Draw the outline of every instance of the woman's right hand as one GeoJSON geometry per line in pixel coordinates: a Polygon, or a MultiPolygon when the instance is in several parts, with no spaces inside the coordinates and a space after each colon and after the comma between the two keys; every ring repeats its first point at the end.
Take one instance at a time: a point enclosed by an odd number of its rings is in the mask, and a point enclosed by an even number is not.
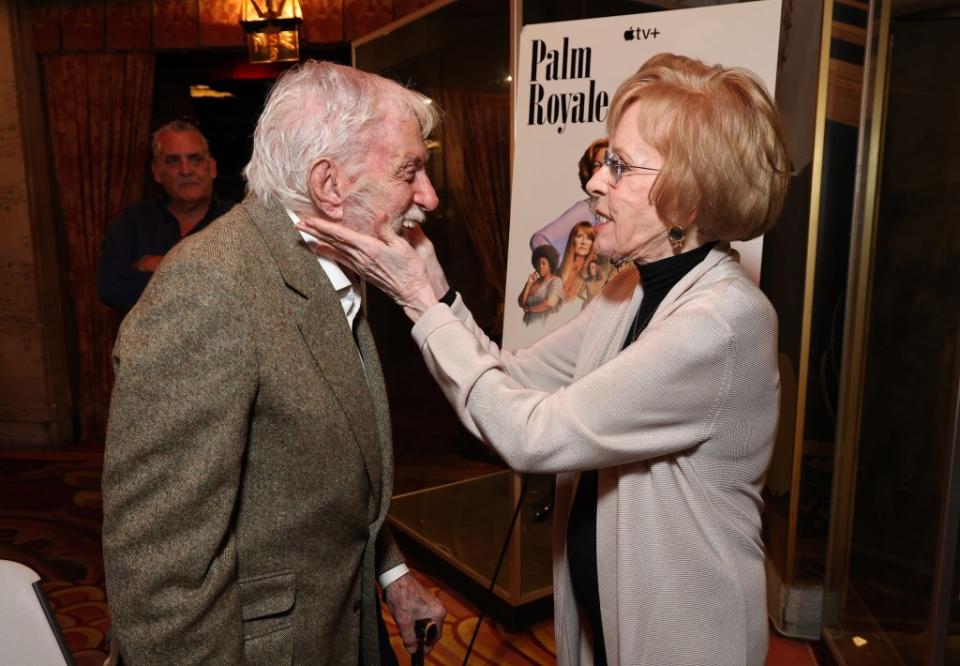
{"type": "Polygon", "coordinates": [[[402,235],[416,252],[423,261],[427,276],[437,298],[442,298],[450,288],[444,272],[435,253],[434,245],[419,226],[405,229],[402,235]]]}
{"type": "Polygon", "coordinates": [[[536,270],[528,277],[527,284],[528,286],[532,286],[540,279],[540,275],[536,270]]]}
{"type": "MultiPolygon", "coordinates": [[[[416,321],[425,312],[438,302],[439,298],[436,294],[423,259],[406,238],[397,234],[389,225],[379,224],[374,226],[383,230],[377,237],[352,231],[341,223],[335,223],[304,215],[295,227],[315,237],[320,243],[311,244],[311,249],[317,254],[333,260],[349,268],[378,287],[402,306],[410,319],[416,321]]],[[[422,239],[420,252],[428,253],[433,250],[422,246],[422,239]]]]}

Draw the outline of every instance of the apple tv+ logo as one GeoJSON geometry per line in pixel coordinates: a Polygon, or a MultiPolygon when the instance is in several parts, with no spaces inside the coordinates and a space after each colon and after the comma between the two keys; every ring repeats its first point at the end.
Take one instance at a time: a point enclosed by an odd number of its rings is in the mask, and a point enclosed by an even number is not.
{"type": "Polygon", "coordinates": [[[661,34],[657,27],[649,28],[630,27],[625,30],[623,34],[624,41],[655,39],[661,34]]]}

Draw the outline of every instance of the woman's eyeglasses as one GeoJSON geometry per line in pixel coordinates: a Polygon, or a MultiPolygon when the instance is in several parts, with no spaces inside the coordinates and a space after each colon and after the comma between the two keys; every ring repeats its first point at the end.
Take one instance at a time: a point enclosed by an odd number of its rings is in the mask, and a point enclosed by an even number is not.
{"type": "Polygon", "coordinates": [[[613,182],[614,186],[619,185],[625,171],[632,169],[660,173],[659,169],[642,166],[631,165],[621,160],[615,153],[608,151],[603,158],[602,165],[608,168],[613,178],[613,182]]]}

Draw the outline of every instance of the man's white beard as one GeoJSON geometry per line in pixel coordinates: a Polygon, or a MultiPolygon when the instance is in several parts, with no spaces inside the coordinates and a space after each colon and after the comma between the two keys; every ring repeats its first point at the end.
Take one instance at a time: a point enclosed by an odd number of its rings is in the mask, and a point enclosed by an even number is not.
{"type": "MultiPolygon", "coordinates": [[[[381,190],[373,180],[361,179],[358,183],[354,192],[349,195],[347,215],[355,221],[355,228],[367,230],[366,233],[374,233],[375,222],[382,212],[382,207],[380,203],[382,199],[381,190]]],[[[400,236],[404,229],[423,224],[426,220],[426,215],[424,210],[414,203],[403,213],[399,216],[390,220],[389,227],[400,236]]]]}

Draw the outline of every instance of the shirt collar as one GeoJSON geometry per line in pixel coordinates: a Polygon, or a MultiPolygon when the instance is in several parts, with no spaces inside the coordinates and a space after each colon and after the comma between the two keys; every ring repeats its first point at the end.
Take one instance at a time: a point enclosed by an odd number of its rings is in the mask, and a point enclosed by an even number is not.
{"type": "MultiPolygon", "coordinates": [[[[347,288],[355,288],[354,284],[339,265],[335,262],[321,256],[317,256],[317,260],[329,279],[335,291],[340,291],[347,288]]],[[[285,207],[283,208],[294,224],[298,223],[300,219],[298,215],[285,207]]],[[[302,237],[308,244],[317,242],[314,237],[302,231],[298,230],[302,237]]]]}

